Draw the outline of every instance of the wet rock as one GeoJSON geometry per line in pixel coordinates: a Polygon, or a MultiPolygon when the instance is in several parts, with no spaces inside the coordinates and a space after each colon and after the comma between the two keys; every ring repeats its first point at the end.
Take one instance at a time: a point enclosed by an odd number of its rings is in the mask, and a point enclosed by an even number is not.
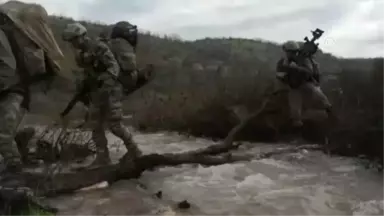
{"type": "Polygon", "coordinates": [[[162,194],[163,196],[162,191],[158,191],[155,195],[157,198],[162,199],[162,194]]]}
{"type": "Polygon", "coordinates": [[[369,160],[373,161],[377,161],[381,164],[383,164],[383,130],[379,128],[359,128],[355,129],[348,129],[342,130],[342,129],[335,131],[329,136],[329,140],[328,147],[331,153],[337,154],[345,156],[354,156],[365,155],[369,160]]]}
{"type": "Polygon", "coordinates": [[[158,212],[159,212],[169,206],[158,199],[154,198],[152,194],[147,191],[137,187],[137,184],[131,181],[123,180],[115,183],[107,188],[102,188],[89,191],[79,191],[74,195],[63,195],[58,197],[50,198],[49,203],[59,209],[58,215],[153,215],[158,212]]]}
{"type": "Polygon", "coordinates": [[[20,215],[24,214],[30,210],[30,209],[34,209],[41,212],[43,211],[46,212],[56,213],[57,209],[52,207],[48,205],[42,200],[34,196],[32,191],[28,188],[24,187],[4,187],[0,186],[0,215],[20,215]]]}
{"type": "Polygon", "coordinates": [[[191,206],[191,204],[186,200],[179,202],[177,205],[179,209],[189,209],[191,206]]]}

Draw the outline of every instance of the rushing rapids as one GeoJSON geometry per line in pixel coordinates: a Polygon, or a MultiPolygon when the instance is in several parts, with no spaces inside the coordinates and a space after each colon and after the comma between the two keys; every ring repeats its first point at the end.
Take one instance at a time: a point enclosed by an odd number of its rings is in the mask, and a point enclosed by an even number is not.
{"type": "MultiPolygon", "coordinates": [[[[383,177],[374,170],[365,168],[357,159],[333,156],[329,156],[321,152],[303,149],[297,152],[281,154],[265,159],[231,163],[217,166],[183,165],[176,167],[165,167],[146,172],[137,180],[126,180],[120,181],[110,186],[105,182],[93,187],[81,190],[72,195],[64,195],[49,199],[50,204],[57,207],[60,214],[107,214],[111,215],[122,214],[178,214],[176,203],[186,199],[191,204],[191,208],[187,210],[187,214],[221,214],[226,215],[241,214],[245,215],[250,214],[298,214],[303,215],[324,214],[342,215],[383,214],[383,177]],[[153,195],[160,191],[163,193],[162,200],[153,195]]],[[[202,148],[216,143],[209,140],[198,138],[181,136],[175,133],[158,133],[146,134],[134,133],[144,153],[175,153],[202,148]]],[[[284,144],[245,143],[233,154],[257,154],[261,152],[288,147],[284,144]]],[[[117,161],[126,151],[113,135],[108,134],[112,159],[117,161]]]]}

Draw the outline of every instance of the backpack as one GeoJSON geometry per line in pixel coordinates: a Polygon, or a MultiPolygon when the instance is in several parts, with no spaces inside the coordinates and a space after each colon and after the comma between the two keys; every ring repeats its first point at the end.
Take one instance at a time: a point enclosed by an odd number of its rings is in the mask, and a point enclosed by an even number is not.
{"type": "Polygon", "coordinates": [[[143,86],[150,81],[153,77],[153,65],[150,64],[145,67],[141,69],[137,69],[135,51],[128,41],[123,38],[116,38],[106,42],[105,42],[108,46],[112,52],[120,67],[120,71],[117,79],[122,85],[124,94],[126,95],[130,94],[143,86]]]}
{"type": "MultiPolygon", "coordinates": [[[[19,49],[11,30],[12,26],[8,25],[11,21],[6,15],[0,12],[0,65],[5,64],[12,69],[12,73],[19,73],[16,71],[20,71],[27,72],[28,70],[25,64],[20,60],[19,49]]],[[[1,83],[2,81],[0,79],[0,97],[4,96],[9,92],[16,92],[22,94],[24,98],[21,106],[28,110],[29,110],[30,100],[30,95],[29,86],[32,84],[44,81],[52,82],[55,75],[56,66],[48,57],[46,52],[44,52],[44,58],[46,69],[46,73],[32,75],[26,74],[24,78],[19,78],[22,80],[9,80],[4,82],[12,81],[9,83],[1,83]]],[[[13,75],[7,74],[1,74],[1,76],[6,78],[13,77],[13,75]]],[[[9,71],[5,69],[0,72],[4,73],[9,71]]]]}

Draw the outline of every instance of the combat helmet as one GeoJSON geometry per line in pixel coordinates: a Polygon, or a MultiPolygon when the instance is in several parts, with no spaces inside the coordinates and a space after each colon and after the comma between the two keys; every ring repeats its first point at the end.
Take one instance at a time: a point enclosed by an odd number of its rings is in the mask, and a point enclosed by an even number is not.
{"type": "Polygon", "coordinates": [[[62,39],[65,41],[69,41],[77,37],[83,36],[87,33],[87,29],[81,24],[76,22],[77,23],[72,23],[67,25],[62,34],[62,39]]]}
{"type": "Polygon", "coordinates": [[[128,41],[134,48],[135,49],[138,42],[138,33],[137,26],[130,23],[126,21],[119,21],[121,22],[117,22],[112,29],[111,35],[111,39],[120,38],[122,38],[128,41]]]}
{"type": "Polygon", "coordinates": [[[285,51],[298,51],[300,49],[300,45],[297,42],[293,41],[287,41],[282,45],[282,49],[285,51]]]}

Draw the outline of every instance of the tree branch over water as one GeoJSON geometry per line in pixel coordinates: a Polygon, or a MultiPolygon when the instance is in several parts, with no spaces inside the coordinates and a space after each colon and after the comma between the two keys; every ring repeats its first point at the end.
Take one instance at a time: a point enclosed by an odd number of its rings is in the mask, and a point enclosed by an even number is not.
{"type": "MultiPolygon", "coordinates": [[[[85,168],[81,170],[67,169],[52,171],[51,167],[49,173],[45,172],[27,171],[20,174],[9,174],[0,178],[0,185],[7,186],[18,186],[29,187],[34,191],[36,195],[45,196],[53,196],[61,193],[72,192],[85,187],[93,185],[100,182],[107,181],[111,183],[123,179],[139,178],[144,171],[163,166],[175,166],[184,164],[218,165],[222,164],[248,160],[254,158],[260,159],[269,157],[278,154],[293,152],[297,151],[303,148],[312,148],[309,146],[288,148],[286,149],[277,149],[270,152],[265,152],[258,155],[250,155],[234,156],[227,152],[239,147],[242,143],[235,143],[234,140],[239,131],[246,126],[251,119],[255,118],[262,112],[266,102],[260,108],[260,109],[241,122],[230,131],[225,139],[220,143],[209,146],[201,149],[179,153],[154,154],[144,155],[135,159],[131,159],[126,156],[120,159],[119,163],[101,167],[93,168],[85,168]]],[[[60,132],[67,134],[69,132],[60,132]]],[[[82,142],[88,142],[83,139],[82,142]]]]}

